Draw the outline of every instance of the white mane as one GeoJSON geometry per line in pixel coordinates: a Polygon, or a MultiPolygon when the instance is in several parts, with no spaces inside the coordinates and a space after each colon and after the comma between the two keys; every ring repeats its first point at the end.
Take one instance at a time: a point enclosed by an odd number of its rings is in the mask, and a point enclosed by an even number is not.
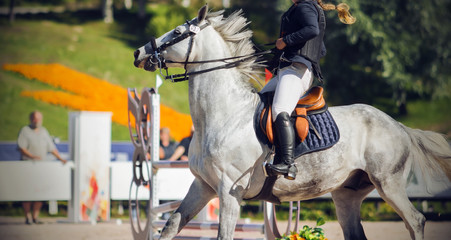
{"type": "MultiPolygon", "coordinates": [[[[226,18],[223,17],[224,10],[208,13],[207,18],[211,25],[222,37],[226,41],[231,52],[233,56],[242,56],[251,54],[255,53],[251,39],[253,32],[246,27],[250,24],[243,15],[243,11],[241,10],[235,12],[226,18]]],[[[256,63],[255,58],[248,61],[241,63],[237,68],[240,72],[250,78],[255,79],[256,69],[262,67],[262,64],[256,63]]]]}

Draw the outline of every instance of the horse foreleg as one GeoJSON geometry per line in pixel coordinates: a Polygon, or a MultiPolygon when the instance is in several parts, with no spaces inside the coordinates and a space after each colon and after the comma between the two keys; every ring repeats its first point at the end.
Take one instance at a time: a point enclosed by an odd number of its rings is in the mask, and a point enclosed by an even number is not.
{"type": "Polygon", "coordinates": [[[218,239],[225,239],[232,240],[235,229],[236,223],[239,216],[241,198],[236,196],[236,192],[230,188],[222,187],[219,196],[220,201],[219,218],[219,224],[220,222],[218,233],[218,239]]]}
{"type": "Polygon", "coordinates": [[[160,239],[170,239],[174,238],[191,219],[196,216],[209,201],[216,196],[215,191],[207,184],[201,180],[196,178],[191,185],[189,190],[178,209],[172,214],[162,231],[160,239]]]}
{"type": "Polygon", "coordinates": [[[374,189],[374,186],[368,186],[368,185],[363,188],[357,189],[340,188],[332,192],[332,196],[336,209],[337,217],[340,225],[343,231],[344,237],[347,240],[367,240],[361,222],[360,214],[360,210],[361,204],[366,195],[374,189]]]}

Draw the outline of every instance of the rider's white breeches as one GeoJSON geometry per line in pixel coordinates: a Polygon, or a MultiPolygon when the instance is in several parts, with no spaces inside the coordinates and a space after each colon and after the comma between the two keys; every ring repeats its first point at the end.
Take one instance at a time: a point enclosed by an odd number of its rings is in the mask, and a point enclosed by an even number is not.
{"type": "Polygon", "coordinates": [[[279,74],[270,80],[261,91],[262,93],[265,92],[275,91],[275,93],[272,108],[272,116],[274,122],[278,114],[282,112],[287,112],[289,115],[294,110],[300,97],[309,89],[313,81],[313,74],[304,64],[300,63],[293,63],[293,64],[283,69],[279,70],[279,74]]]}

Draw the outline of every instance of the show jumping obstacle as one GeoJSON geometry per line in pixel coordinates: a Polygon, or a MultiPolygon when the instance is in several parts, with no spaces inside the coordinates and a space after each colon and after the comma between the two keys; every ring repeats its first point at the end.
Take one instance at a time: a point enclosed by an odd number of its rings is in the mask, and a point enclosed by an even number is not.
{"type": "MultiPolygon", "coordinates": [[[[159,155],[160,97],[156,90],[152,88],[144,88],[139,96],[136,89],[128,89],[128,115],[130,136],[135,149],[133,157],[133,178],[131,182],[129,194],[129,211],[133,237],[136,240],[159,239],[158,230],[165,226],[166,221],[157,220],[157,214],[161,213],[170,212],[178,208],[181,204],[181,200],[166,203],[159,205],[156,188],[156,175],[158,169],[167,168],[189,168],[189,163],[185,161],[159,161],[159,155]],[[140,204],[138,197],[138,191],[143,188],[149,188],[149,202],[140,204]],[[140,219],[140,208],[146,204],[145,210],[148,214],[145,220],[140,219]]],[[[237,224],[235,230],[239,232],[260,232],[264,233],[266,239],[273,240],[277,237],[281,237],[277,224],[277,220],[275,216],[275,206],[271,203],[264,203],[264,224],[237,224]]],[[[300,201],[298,201],[295,208],[291,201],[287,228],[284,234],[288,234],[292,231],[298,231],[299,225],[300,201]],[[297,217],[293,229],[291,229],[292,220],[294,210],[297,217]]],[[[220,223],[212,222],[190,222],[183,229],[202,230],[218,230],[220,223]]],[[[215,239],[217,238],[195,237],[178,236],[173,239],[215,239]]]]}

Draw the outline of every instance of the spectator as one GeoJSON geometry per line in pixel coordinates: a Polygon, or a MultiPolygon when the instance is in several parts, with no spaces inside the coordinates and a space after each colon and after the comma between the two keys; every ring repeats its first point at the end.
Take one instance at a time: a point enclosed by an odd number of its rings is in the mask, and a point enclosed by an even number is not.
{"type": "MultiPolygon", "coordinates": [[[[43,115],[38,111],[34,111],[29,116],[30,123],[28,126],[24,126],[20,131],[17,142],[18,144],[18,148],[21,154],[21,160],[42,161],[48,161],[47,156],[48,152],[52,153],[56,158],[64,164],[66,160],[62,159],[46,128],[42,126],[43,115]]],[[[38,223],[42,223],[38,220],[40,209],[42,206],[42,202],[23,202],[23,206],[26,220],[25,224],[38,223]]]]}
{"type": "Polygon", "coordinates": [[[173,160],[178,160],[187,161],[188,159],[188,155],[189,147],[194,131],[194,126],[192,126],[191,131],[191,133],[189,137],[183,138],[176,148],[174,154],[167,160],[175,161],[173,160]]]}
{"type": "Polygon", "coordinates": [[[160,159],[164,159],[168,158],[173,155],[177,146],[177,144],[173,141],[171,141],[170,136],[170,132],[169,128],[165,127],[160,129],[160,152],[159,157],[160,159]]]}

